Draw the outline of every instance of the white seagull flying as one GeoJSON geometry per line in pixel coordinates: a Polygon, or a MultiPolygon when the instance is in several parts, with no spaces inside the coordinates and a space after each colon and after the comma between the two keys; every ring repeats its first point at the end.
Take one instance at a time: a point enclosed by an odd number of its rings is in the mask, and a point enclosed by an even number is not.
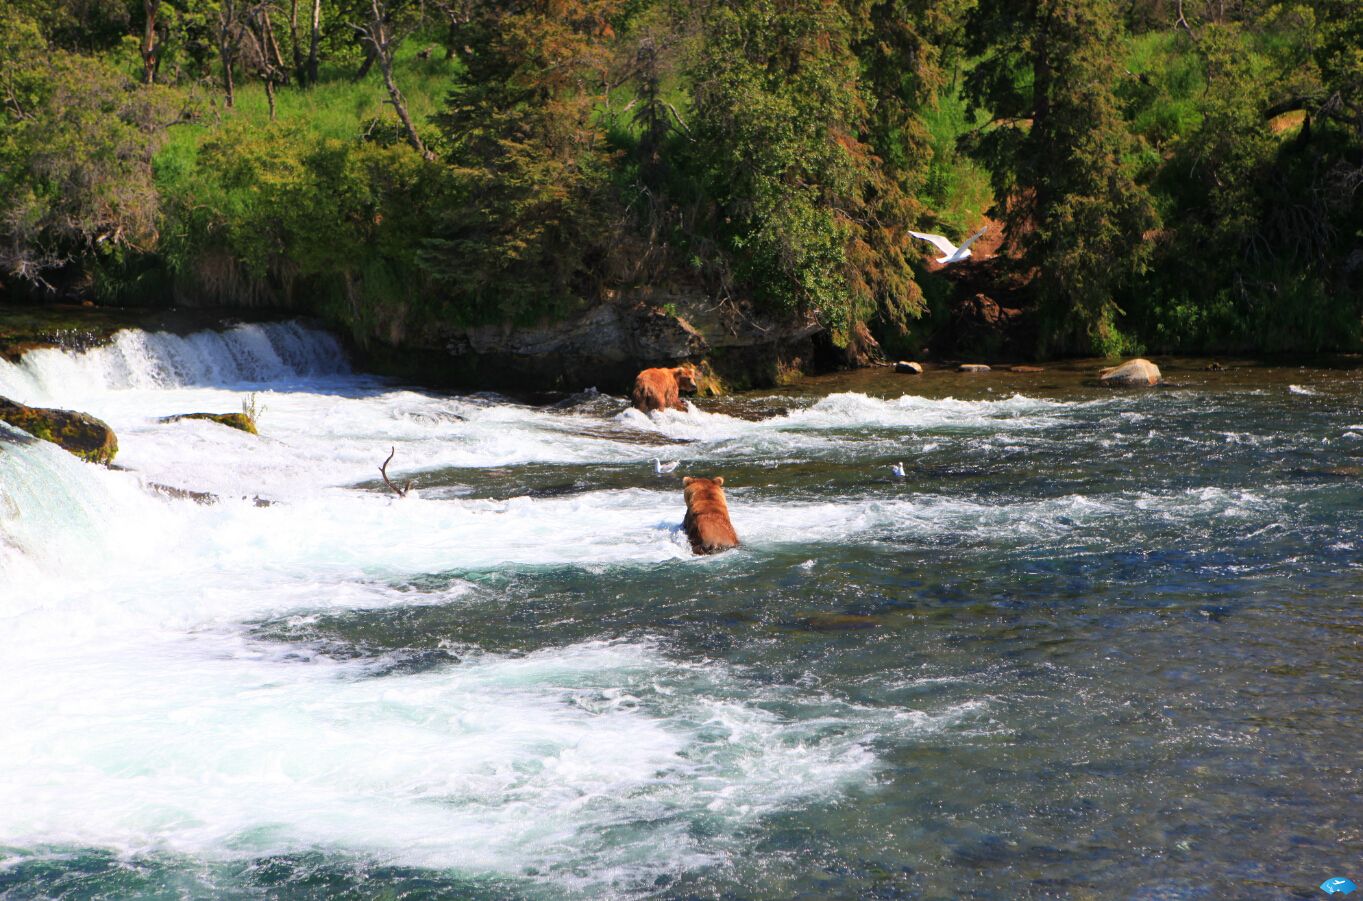
{"type": "Polygon", "coordinates": [[[927,241],[945,255],[936,261],[943,266],[965,260],[971,256],[969,246],[986,233],[988,226],[978,231],[958,247],[954,245],[945,237],[934,234],[926,234],[913,231],[907,232],[912,236],[927,241]]]}

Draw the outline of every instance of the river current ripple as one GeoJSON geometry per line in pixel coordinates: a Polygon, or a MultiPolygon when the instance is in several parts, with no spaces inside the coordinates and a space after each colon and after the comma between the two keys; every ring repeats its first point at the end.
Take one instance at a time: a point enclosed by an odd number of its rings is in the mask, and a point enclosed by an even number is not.
{"type": "Polygon", "coordinates": [[[524,402],[494,395],[439,396],[354,373],[326,334],[289,322],[184,337],[123,331],[111,346],[85,352],[37,351],[0,367],[0,396],[100,415],[120,434],[119,470],[97,469],[0,425],[0,898],[155,897],[1312,898],[1326,876],[1363,877],[1363,777],[1357,748],[1363,701],[1363,609],[1359,602],[1363,433],[1359,371],[1246,366],[1213,373],[1170,361],[1166,387],[1113,394],[1088,383],[1089,364],[1034,374],[854,373],[646,417],[596,392],[524,402]],[[711,558],[693,558],[681,531],[680,475],[724,475],[741,550],[711,558]],[[244,400],[260,408],[260,438],[201,421],[159,422],[168,413],[239,410],[244,400]],[[377,478],[391,447],[390,475],[418,486],[399,500],[377,478]],[[681,461],[673,477],[654,476],[653,457],[681,461]],[[215,494],[206,505],[164,487],[215,494]]]}

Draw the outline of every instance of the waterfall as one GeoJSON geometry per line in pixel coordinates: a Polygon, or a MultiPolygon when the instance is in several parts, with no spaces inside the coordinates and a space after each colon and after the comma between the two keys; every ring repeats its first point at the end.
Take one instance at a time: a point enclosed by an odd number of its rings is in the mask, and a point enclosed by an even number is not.
{"type": "Polygon", "coordinates": [[[34,405],[78,404],[82,398],[115,390],[188,387],[228,387],[286,383],[348,373],[350,369],[338,340],[331,334],[296,322],[242,324],[224,331],[201,331],[186,335],[129,329],[118,331],[107,345],[79,352],[55,348],[32,349],[16,364],[0,360],[0,395],[34,405]]]}

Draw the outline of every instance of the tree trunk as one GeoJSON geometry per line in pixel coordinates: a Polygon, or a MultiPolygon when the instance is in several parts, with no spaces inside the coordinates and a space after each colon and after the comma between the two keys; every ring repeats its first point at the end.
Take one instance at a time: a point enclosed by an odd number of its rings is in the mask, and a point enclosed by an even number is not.
{"type": "MultiPolygon", "coordinates": [[[[1051,54],[1050,35],[1052,20],[1050,13],[1043,13],[1036,24],[1036,33],[1033,38],[1033,73],[1031,121],[1027,139],[1032,140],[1039,136],[1045,141],[1046,132],[1050,125],[1050,119],[1054,73],[1051,54]]],[[[1029,219],[1036,220],[1047,210],[1050,199],[1045,184],[1034,184],[1032,192],[1029,219]]]]}
{"type": "Polygon", "coordinates": [[[144,65],[144,83],[149,85],[154,83],[158,66],[160,50],[160,43],[157,39],[157,33],[156,26],[160,0],[143,0],[145,15],[145,24],[143,38],[140,49],[144,65]]]}
{"type": "Polygon", "coordinates": [[[298,0],[290,0],[289,21],[289,31],[291,44],[293,68],[296,78],[300,85],[306,84],[306,73],[304,69],[302,51],[299,39],[297,14],[298,10],[298,0]]]}
{"type": "Polygon", "coordinates": [[[229,108],[234,107],[234,89],[233,68],[235,57],[234,37],[233,33],[236,22],[236,12],[234,0],[223,0],[219,13],[219,24],[218,45],[223,71],[223,82],[225,94],[225,105],[229,108]]]}
{"type": "Polygon", "coordinates": [[[365,52],[365,56],[359,68],[351,80],[357,82],[362,81],[372,67],[378,56],[370,43],[367,40],[364,45],[365,52]]]}
{"type": "Polygon", "coordinates": [[[311,26],[310,45],[307,66],[307,80],[309,85],[315,85],[318,79],[318,60],[321,22],[321,0],[313,0],[311,20],[311,26]]]}
{"type": "Polygon", "coordinates": [[[225,93],[225,105],[229,108],[234,107],[234,84],[231,58],[225,47],[222,50],[223,77],[225,93]]]}
{"type": "Polygon", "coordinates": [[[265,87],[269,111],[269,117],[272,122],[276,119],[275,87],[273,77],[267,76],[265,80],[265,87]]]}
{"type": "Polygon", "coordinates": [[[393,76],[393,50],[385,22],[385,16],[380,0],[371,0],[372,19],[368,28],[360,32],[373,51],[373,56],[378,63],[393,106],[403,126],[410,144],[424,159],[433,160],[435,156],[425,146],[409,115],[404,98],[393,76]]]}
{"type": "Polygon", "coordinates": [[[386,86],[392,103],[407,134],[409,142],[418,153],[428,160],[434,160],[434,154],[427,149],[414,126],[407,109],[404,98],[399,89],[393,77],[391,59],[385,54],[381,54],[379,61],[386,86]]]}
{"type": "Polygon", "coordinates": [[[267,6],[262,6],[260,20],[260,29],[262,33],[263,54],[266,58],[266,63],[274,68],[287,81],[287,69],[284,63],[279,44],[275,35],[267,6]]]}

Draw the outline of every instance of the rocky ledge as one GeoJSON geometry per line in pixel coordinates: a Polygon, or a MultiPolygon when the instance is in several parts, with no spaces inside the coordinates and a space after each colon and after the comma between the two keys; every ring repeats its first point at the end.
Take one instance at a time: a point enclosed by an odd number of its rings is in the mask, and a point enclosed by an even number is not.
{"type": "Polygon", "coordinates": [[[0,358],[17,363],[25,353],[35,349],[54,348],[72,351],[81,351],[109,343],[121,329],[168,332],[183,335],[203,330],[222,330],[246,321],[264,322],[298,318],[298,314],[285,311],[251,311],[249,316],[238,310],[209,308],[184,310],[144,308],[119,308],[88,305],[53,304],[44,306],[19,306],[0,303],[0,358]]]}
{"type": "Polygon", "coordinates": [[[778,321],[754,313],[747,305],[683,293],[636,291],[612,296],[565,319],[528,325],[444,326],[419,335],[398,327],[359,350],[364,366],[430,384],[537,390],[563,390],[593,386],[612,391],[627,391],[639,369],[691,361],[701,365],[703,392],[781,383],[812,368],[820,351],[816,341],[824,329],[812,316],[778,321]]]}
{"type": "Polygon", "coordinates": [[[0,397],[0,420],[24,431],[37,438],[53,442],[83,460],[108,465],[118,452],[117,436],[106,423],[90,415],[74,411],[31,407],[0,397]]]}

